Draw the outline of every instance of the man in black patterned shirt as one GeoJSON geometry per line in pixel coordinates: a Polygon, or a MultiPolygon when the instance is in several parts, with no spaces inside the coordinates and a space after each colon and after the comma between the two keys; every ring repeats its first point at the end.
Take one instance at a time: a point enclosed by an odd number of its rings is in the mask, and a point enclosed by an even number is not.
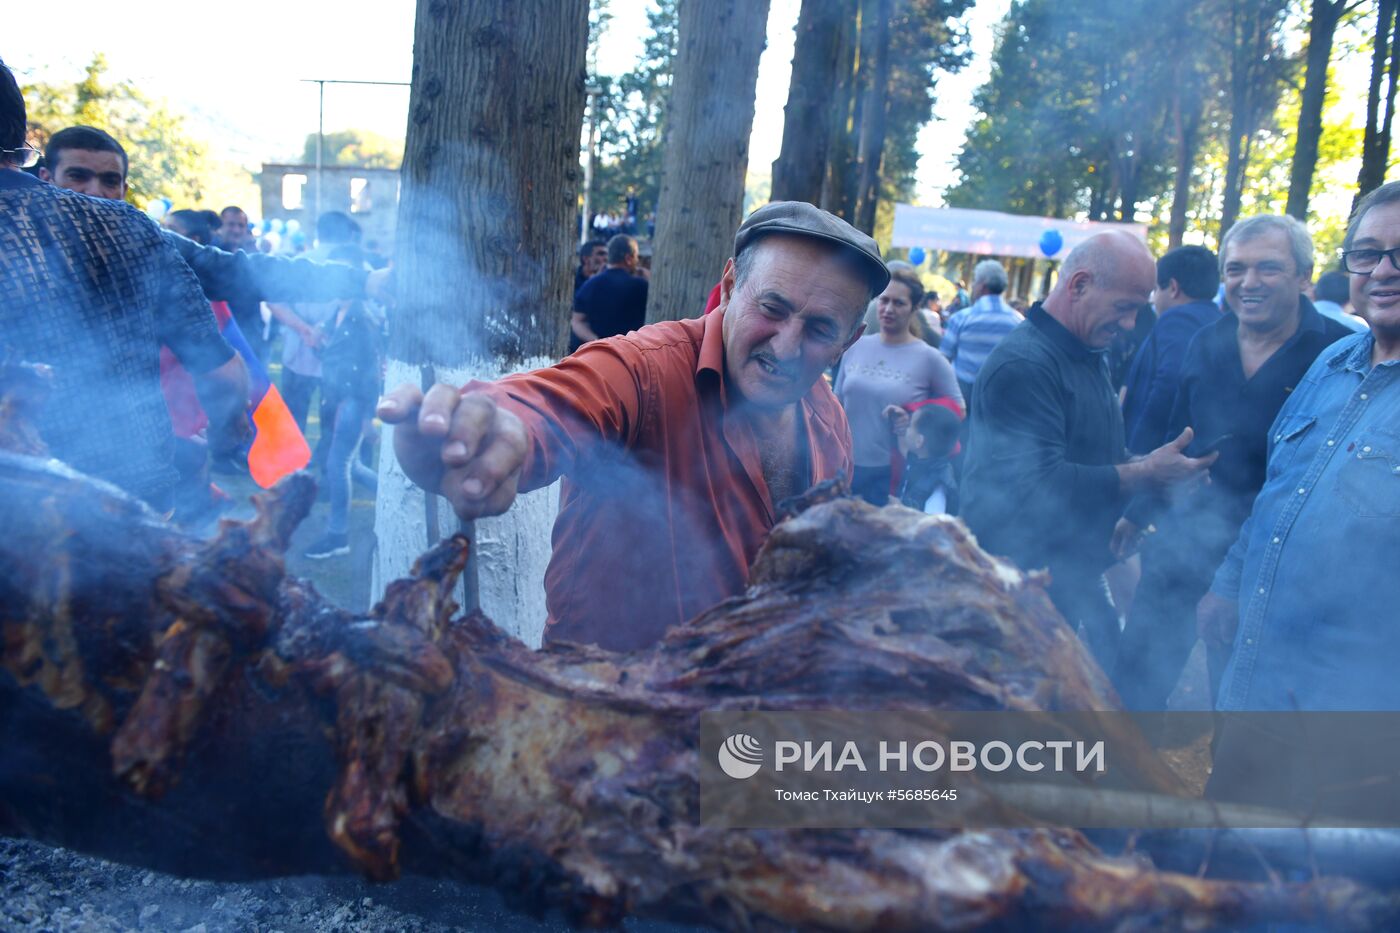
{"type": "Polygon", "coordinates": [[[195,276],[154,223],[125,203],[86,197],[48,185],[18,170],[27,160],[25,104],[11,72],[0,62],[0,347],[27,361],[48,364],[54,369],[53,393],[40,414],[39,431],[53,454],[76,468],[108,480],[164,510],[177,477],[172,462],[174,436],[159,385],[159,346],[164,342],[196,378],[196,387],[210,421],[244,428],[248,386],[246,369],[223,337],[195,276]]]}

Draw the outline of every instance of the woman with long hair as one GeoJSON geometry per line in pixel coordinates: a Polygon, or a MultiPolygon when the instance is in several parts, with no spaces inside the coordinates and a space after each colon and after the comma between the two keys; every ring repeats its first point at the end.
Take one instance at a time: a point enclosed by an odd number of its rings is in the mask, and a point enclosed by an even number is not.
{"type": "Polygon", "coordinates": [[[911,321],[923,301],[924,291],[919,278],[912,270],[891,265],[891,282],[876,300],[878,332],[859,339],[844,355],[834,389],[846,410],[854,445],[853,491],[873,504],[887,505],[892,491],[892,456],[895,446],[894,429],[885,412],[890,405],[900,407],[933,398],[949,397],[962,406],[962,398],[951,364],[912,330],[911,321]]]}

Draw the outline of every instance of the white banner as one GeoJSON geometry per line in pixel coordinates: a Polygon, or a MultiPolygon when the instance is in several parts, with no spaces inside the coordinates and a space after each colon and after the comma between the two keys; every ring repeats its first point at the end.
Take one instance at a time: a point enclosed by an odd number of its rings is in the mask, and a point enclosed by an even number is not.
{"type": "Polygon", "coordinates": [[[1146,224],[1085,222],[966,209],[920,207],[898,203],[895,208],[892,247],[921,247],[925,249],[1009,257],[1047,258],[1041,247],[1041,240],[1047,229],[1059,232],[1062,244],[1051,258],[1062,259],[1078,244],[1094,234],[1112,229],[1128,232],[1146,243],[1146,224]]]}

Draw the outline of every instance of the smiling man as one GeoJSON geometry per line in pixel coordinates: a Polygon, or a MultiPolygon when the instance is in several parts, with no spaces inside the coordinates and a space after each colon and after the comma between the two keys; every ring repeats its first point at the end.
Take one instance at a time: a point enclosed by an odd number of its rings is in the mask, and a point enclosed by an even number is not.
{"type": "Polygon", "coordinates": [[[1101,574],[1114,562],[1109,541],[1128,494],[1145,488],[1160,487],[1196,475],[1212,461],[1186,457],[1182,452],[1192,439],[1190,430],[1138,460],[1127,462],[1123,421],[1104,353],[1120,331],[1130,329],[1155,285],[1155,265],[1144,244],[1125,233],[1113,232],[1091,237],[1068,254],[1052,293],[1031,308],[1025,321],[998,343],[979,371],[973,392],[968,450],[962,489],[963,517],[987,550],[1013,559],[1024,569],[1050,568],[1050,596],[1071,626],[1083,626],[1089,646],[1105,670],[1111,670],[1118,640],[1118,614],[1109,597],[1101,574]]]}
{"type": "Polygon", "coordinates": [[[587,344],[556,366],[462,388],[436,385],[424,396],[415,386],[401,386],[381,402],[378,415],[395,426],[395,451],[404,470],[418,485],[444,495],[462,518],[501,514],[517,494],[566,478],[545,584],[549,617],[545,637],[629,650],[652,644],[668,630],[745,588],[750,563],[776,519],[777,503],[841,472],[851,473],[851,439],[843,412],[821,375],[860,334],[865,305],[885,288],[889,276],[874,241],[839,219],[804,202],[775,202],[756,211],[740,227],[722,277],[720,307],[703,318],[660,323],[587,344]]]}
{"type": "MultiPolygon", "coordinates": [[[[1223,238],[1220,268],[1226,291],[1227,312],[1193,336],[1181,363],[1179,387],[1161,440],[1192,426],[1198,440],[1187,453],[1219,452],[1210,470],[1210,481],[1171,498],[1148,494],[1135,497],[1114,536],[1122,557],[1131,550],[1143,529],[1154,523],[1159,530],[1143,544],[1143,573],[1125,631],[1116,682],[1129,709],[1163,710],[1196,641],[1196,605],[1206,592],[1216,569],[1234,541],[1264,480],[1270,424],[1310,365],[1326,347],[1350,333],[1342,324],[1321,315],[1301,292],[1310,282],[1314,264],[1312,242],[1303,224],[1288,216],[1262,215],[1239,221],[1223,238]]],[[[1227,652],[1208,643],[1214,686],[1227,652]]]]}
{"type": "Polygon", "coordinates": [[[1344,242],[1343,265],[1350,275],[1352,303],[1371,325],[1371,332],[1348,336],[1323,350],[1289,394],[1269,432],[1267,477],[1240,535],[1221,566],[1201,609],[1202,634],[1234,641],[1217,704],[1222,710],[1400,710],[1400,627],[1394,624],[1400,592],[1394,557],[1400,550],[1400,183],[1392,182],[1370,193],[1356,208],[1344,242]]]}

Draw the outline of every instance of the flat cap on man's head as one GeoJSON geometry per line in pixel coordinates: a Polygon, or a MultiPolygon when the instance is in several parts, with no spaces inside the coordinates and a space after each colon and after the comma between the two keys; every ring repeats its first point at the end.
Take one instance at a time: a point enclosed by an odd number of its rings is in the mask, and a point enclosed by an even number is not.
{"type": "Polygon", "coordinates": [[[857,260],[867,273],[873,295],[882,292],[889,282],[890,275],[875,241],[837,216],[802,201],[773,201],[755,211],[742,223],[735,235],[733,255],[737,258],[745,248],[764,236],[771,234],[786,234],[820,239],[844,248],[847,253],[857,260]]]}

